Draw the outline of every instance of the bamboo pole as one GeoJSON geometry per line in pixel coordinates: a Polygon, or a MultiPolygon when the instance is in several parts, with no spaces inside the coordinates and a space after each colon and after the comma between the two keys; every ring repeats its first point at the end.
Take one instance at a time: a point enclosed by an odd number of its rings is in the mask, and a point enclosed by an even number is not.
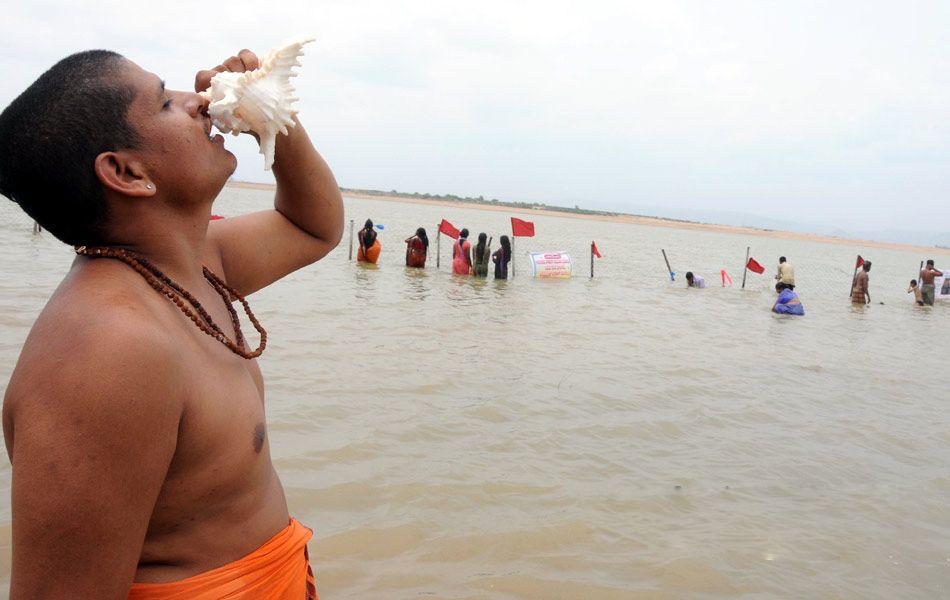
{"type": "Polygon", "coordinates": [[[513,233],[511,239],[511,244],[512,254],[510,263],[511,271],[511,277],[513,280],[515,273],[516,254],[514,249],[515,245],[515,237],[513,233]]]}
{"type": "Polygon", "coordinates": [[[352,260],[353,256],[353,234],[354,220],[350,219],[349,240],[349,260],[352,260]]]}
{"type": "Polygon", "coordinates": [[[440,247],[441,229],[441,225],[437,230],[437,270],[439,269],[440,265],[440,247]]]}
{"type": "Polygon", "coordinates": [[[590,277],[593,278],[594,276],[594,243],[592,240],[590,250],[590,277]]]}
{"type": "Polygon", "coordinates": [[[743,267],[743,277],[741,289],[745,288],[747,274],[748,268],[750,251],[750,247],[747,246],[747,251],[745,261],[743,267]]]}
{"type": "Polygon", "coordinates": [[[661,249],[661,251],[669,273],[671,281],[675,281],[675,276],[668,259],[666,254],[665,249],[661,249]]]}
{"type": "MultiPolygon", "coordinates": [[[[860,268],[857,264],[858,262],[856,258],[854,271],[851,285],[849,289],[849,297],[853,297],[853,292],[856,280],[856,276],[859,268],[860,268]]],[[[861,256],[857,255],[859,257],[861,256]]]]}

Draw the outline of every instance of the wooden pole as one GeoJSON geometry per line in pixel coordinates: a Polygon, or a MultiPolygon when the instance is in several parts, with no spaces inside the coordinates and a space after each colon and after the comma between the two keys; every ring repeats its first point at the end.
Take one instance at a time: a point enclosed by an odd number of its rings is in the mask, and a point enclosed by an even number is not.
{"type": "Polygon", "coordinates": [[[511,260],[511,277],[513,278],[515,274],[515,270],[516,256],[514,248],[515,237],[516,236],[512,235],[511,242],[512,253],[511,260]]]}
{"type": "Polygon", "coordinates": [[[590,253],[590,277],[593,278],[594,276],[594,243],[592,240],[591,244],[590,253]]]}
{"type": "Polygon", "coordinates": [[[665,249],[661,249],[670,277],[671,281],[675,281],[675,276],[672,270],[666,254],[665,249]]]}
{"type": "Polygon", "coordinates": [[[440,265],[440,244],[441,232],[441,228],[437,229],[437,270],[439,269],[440,265]]]}
{"type": "Polygon", "coordinates": [[[747,251],[745,261],[743,267],[743,277],[741,289],[745,288],[749,257],[750,253],[750,247],[747,247],[747,251]]]}
{"type": "Polygon", "coordinates": [[[354,220],[351,219],[350,223],[349,236],[349,260],[352,260],[353,256],[353,234],[354,220]]]}

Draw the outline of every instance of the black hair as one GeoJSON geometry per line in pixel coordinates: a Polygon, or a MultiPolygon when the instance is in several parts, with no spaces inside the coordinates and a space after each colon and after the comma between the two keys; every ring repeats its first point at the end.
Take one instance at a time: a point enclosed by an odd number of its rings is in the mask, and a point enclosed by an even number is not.
{"type": "Polygon", "coordinates": [[[460,239],[463,238],[468,238],[469,234],[469,232],[467,228],[463,228],[460,232],[460,239]]]}
{"type": "Polygon", "coordinates": [[[916,279],[912,279],[910,282],[911,287],[912,286],[916,286],[918,283],[916,279]]]}
{"type": "Polygon", "coordinates": [[[511,245],[509,237],[506,235],[502,235],[500,238],[500,244],[504,252],[504,259],[506,263],[510,262],[511,256],[511,245]]]}
{"type": "Polygon", "coordinates": [[[865,261],[863,265],[863,269],[866,273],[867,272],[870,270],[872,264],[871,261],[865,261]]]}
{"type": "Polygon", "coordinates": [[[108,206],[102,185],[94,169],[95,157],[104,152],[135,148],[140,140],[126,116],[136,92],[130,84],[123,84],[119,75],[124,57],[112,51],[90,50],[71,55],[59,61],[43,74],[5,108],[0,116],[0,193],[14,201],[33,219],[63,242],[74,245],[103,243],[107,241],[108,206]]]}
{"type": "Polygon", "coordinates": [[[427,249],[429,245],[429,242],[425,228],[419,227],[416,232],[416,236],[419,237],[422,242],[425,249],[427,249]]]}
{"type": "Polygon", "coordinates": [[[691,280],[694,279],[694,275],[693,273],[688,271],[685,275],[685,276],[687,280],[691,280]]]}
{"type": "Polygon", "coordinates": [[[786,257],[783,256],[779,258],[779,263],[785,263],[786,261],[786,257]]]}
{"type": "Polygon", "coordinates": [[[373,223],[371,219],[367,219],[364,225],[364,229],[369,230],[373,229],[373,223]]]}
{"type": "Polygon", "coordinates": [[[479,262],[484,255],[485,247],[487,243],[487,235],[484,233],[480,233],[478,236],[478,242],[476,246],[476,256],[478,258],[479,262]]]}
{"type": "Polygon", "coordinates": [[[928,259],[926,265],[927,263],[927,266],[933,267],[934,265],[935,264],[933,259],[928,259]]]}

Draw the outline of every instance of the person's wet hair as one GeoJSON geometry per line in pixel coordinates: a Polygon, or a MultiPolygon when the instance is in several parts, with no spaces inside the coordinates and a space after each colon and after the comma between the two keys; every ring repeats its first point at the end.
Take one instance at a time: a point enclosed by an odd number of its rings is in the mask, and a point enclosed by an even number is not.
{"type": "Polygon", "coordinates": [[[692,272],[688,272],[684,275],[687,280],[687,281],[691,281],[694,279],[694,275],[692,272]]]}
{"type": "Polygon", "coordinates": [[[487,234],[481,232],[478,236],[478,241],[476,247],[476,257],[479,257],[479,261],[481,258],[484,254],[486,243],[487,245],[487,234]]]}
{"type": "Polygon", "coordinates": [[[44,73],[5,108],[0,117],[0,193],[16,202],[29,216],[63,242],[74,245],[89,245],[107,242],[108,207],[102,185],[94,169],[95,159],[100,153],[135,148],[140,142],[135,130],[126,118],[135,94],[133,87],[122,83],[120,75],[125,59],[120,54],[105,50],[92,50],[74,54],[61,60],[44,73]]]}
{"type": "Polygon", "coordinates": [[[863,265],[863,269],[866,273],[867,272],[870,270],[872,264],[871,261],[865,261],[863,265]]]}
{"type": "Polygon", "coordinates": [[[427,249],[429,245],[429,241],[428,239],[426,230],[421,227],[416,230],[416,236],[420,238],[425,248],[427,249]]]}
{"type": "Polygon", "coordinates": [[[784,283],[778,282],[780,283],[776,283],[775,288],[776,292],[782,292],[785,288],[786,290],[786,286],[784,283]]]}
{"type": "Polygon", "coordinates": [[[926,265],[930,267],[933,267],[934,265],[935,264],[933,259],[929,259],[928,261],[927,259],[926,265]]]}
{"type": "Polygon", "coordinates": [[[465,238],[467,239],[469,235],[469,231],[467,228],[463,228],[460,232],[460,240],[461,238],[465,238]]]}
{"type": "Polygon", "coordinates": [[[506,235],[502,235],[500,239],[500,244],[504,251],[504,256],[505,263],[510,262],[511,256],[511,245],[509,237],[506,235]]]}
{"type": "Polygon", "coordinates": [[[785,263],[786,261],[786,257],[783,256],[779,258],[779,263],[785,263]]]}
{"type": "Polygon", "coordinates": [[[369,230],[373,229],[373,223],[371,219],[367,219],[364,225],[364,229],[369,230]]]}
{"type": "Polygon", "coordinates": [[[916,279],[912,279],[910,282],[910,286],[916,286],[918,283],[916,279]]]}

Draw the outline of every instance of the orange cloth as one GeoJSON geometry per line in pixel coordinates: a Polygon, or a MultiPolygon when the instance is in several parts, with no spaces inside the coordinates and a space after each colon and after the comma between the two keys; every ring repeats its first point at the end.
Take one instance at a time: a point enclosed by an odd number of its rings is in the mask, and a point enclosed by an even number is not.
{"type": "Polygon", "coordinates": [[[128,600],[313,600],[317,600],[314,580],[308,557],[306,545],[313,532],[292,518],[290,524],[252,553],[236,561],[206,572],[178,581],[166,583],[133,583],[128,596],[128,600]]]}
{"type": "Polygon", "coordinates": [[[381,245],[378,238],[367,250],[364,256],[362,245],[358,250],[357,260],[361,262],[368,262],[374,264],[377,262],[381,251],[381,245]]]}

